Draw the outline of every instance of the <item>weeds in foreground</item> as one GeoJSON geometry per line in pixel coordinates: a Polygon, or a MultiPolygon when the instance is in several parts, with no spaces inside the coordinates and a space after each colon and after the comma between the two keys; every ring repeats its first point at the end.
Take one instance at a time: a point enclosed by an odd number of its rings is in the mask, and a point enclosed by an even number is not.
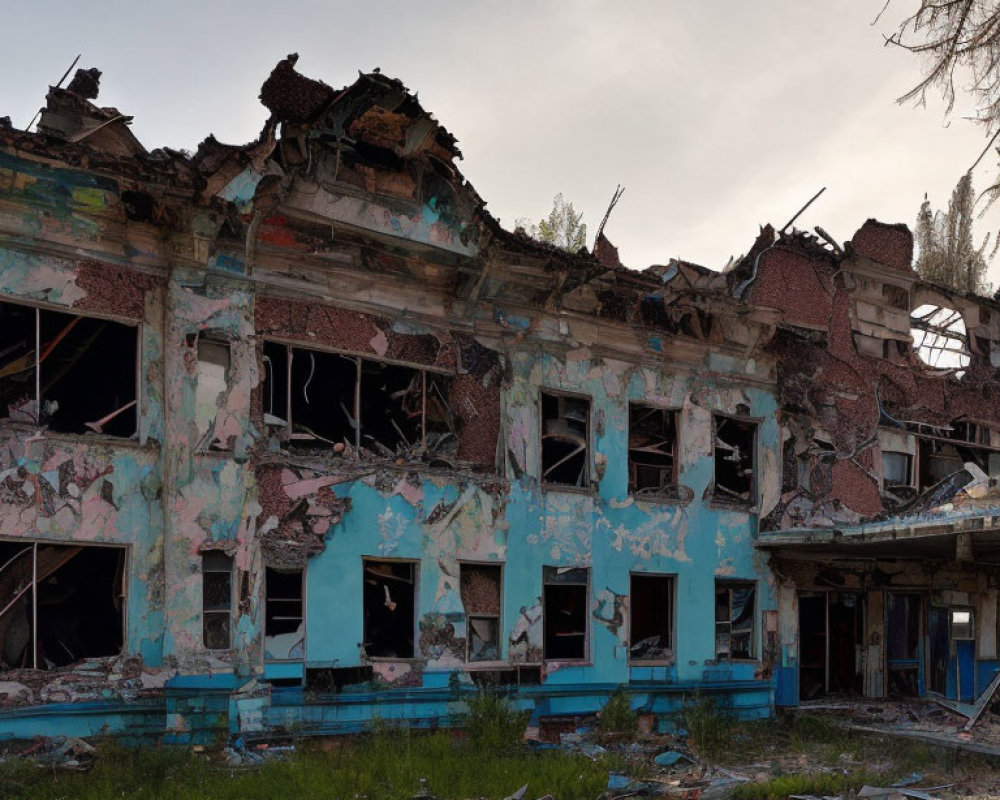
{"type": "Polygon", "coordinates": [[[714,760],[730,751],[737,728],[735,717],[717,706],[712,698],[700,697],[684,710],[684,725],[688,732],[693,748],[698,755],[709,760],[714,760]]]}
{"type": "Polygon", "coordinates": [[[482,690],[468,701],[468,716],[463,724],[470,742],[475,747],[499,754],[515,752],[523,747],[523,736],[528,714],[514,709],[507,700],[495,693],[482,690]]]}
{"type": "Polygon", "coordinates": [[[813,795],[818,797],[842,795],[849,791],[857,790],[867,783],[875,782],[872,775],[862,772],[849,773],[851,774],[834,773],[798,774],[781,776],[762,783],[746,783],[735,788],[730,796],[734,800],[782,800],[793,795],[813,795]]]}
{"type": "Polygon", "coordinates": [[[638,714],[632,709],[629,695],[622,688],[618,688],[610,697],[601,710],[598,719],[598,730],[602,733],[623,733],[632,734],[638,730],[638,714]]]}
{"type": "Polygon", "coordinates": [[[311,742],[287,761],[268,763],[255,769],[234,769],[181,748],[122,749],[102,746],[96,767],[89,773],[55,773],[18,760],[0,763],[0,796],[12,800],[74,798],[97,800],[120,796],[140,800],[250,800],[292,797],[303,800],[398,800],[415,794],[424,778],[430,791],[444,800],[478,797],[500,800],[526,782],[536,795],[550,793],[561,800],[592,800],[606,787],[609,764],[559,752],[533,753],[526,750],[502,755],[470,741],[454,741],[448,732],[416,733],[401,728],[370,733],[327,752],[311,742]]]}

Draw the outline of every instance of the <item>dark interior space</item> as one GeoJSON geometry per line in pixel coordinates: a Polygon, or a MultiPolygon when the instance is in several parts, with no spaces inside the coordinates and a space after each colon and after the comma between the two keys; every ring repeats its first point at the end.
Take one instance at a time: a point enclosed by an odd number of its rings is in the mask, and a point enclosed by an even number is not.
{"type": "Polygon", "coordinates": [[[457,453],[459,444],[456,434],[457,427],[454,413],[447,402],[451,389],[450,382],[447,376],[427,372],[426,377],[425,446],[429,453],[446,458],[453,458],[457,453]]]}
{"type": "Polygon", "coordinates": [[[287,392],[288,358],[289,354],[287,346],[275,342],[265,341],[262,348],[263,378],[261,385],[262,406],[266,425],[281,428],[286,427],[288,422],[288,401],[287,392]]]}
{"type": "Polygon", "coordinates": [[[755,458],[756,424],[752,422],[716,415],[714,419],[715,438],[714,461],[715,501],[747,505],[753,505],[755,458]]]}
{"type": "Polygon", "coordinates": [[[546,483],[579,487],[585,487],[587,482],[588,443],[589,439],[589,399],[550,394],[543,392],[541,396],[542,428],[541,457],[542,481],[546,483]]]}
{"type": "Polygon", "coordinates": [[[34,347],[35,335],[35,308],[0,302],[0,416],[7,418],[15,408],[29,410],[33,416],[34,411],[24,405],[31,402],[35,393],[34,347]]]}
{"type": "Polygon", "coordinates": [[[544,643],[544,658],[548,660],[582,660],[586,658],[587,644],[587,585],[588,571],[584,569],[545,567],[543,597],[544,643]]]}
{"type": "Polygon", "coordinates": [[[668,659],[672,654],[673,580],[671,576],[632,574],[629,601],[629,634],[630,658],[635,661],[668,659]]]}
{"type": "Polygon", "coordinates": [[[42,422],[52,430],[65,433],[84,433],[91,431],[113,436],[129,437],[135,434],[137,426],[136,402],[137,382],[137,328],[111,321],[42,310],[40,314],[40,344],[39,349],[42,422]]]}
{"type": "Polygon", "coordinates": [[[355,688],[361,690],[370,689],[374,676],[373,668],[369,666],[359,666],[355,667],[325,668],[306,668],[305,673],[305,688],[307,692],[318,694],[332,694],[355,688]]]}
{"type": "Polygon", "coordinates": [[[755,587],[753,583],[733,582],[717,583],[716,590],[716,657],[720,660],[748,660],[753,658],[754,649],[753,640],[755,612],[755,587]]]}
{"type": "Polygon", "coordinates": [[[945,607],[931,607],[929,615],[929,654],[927,676],[927,687],[929,691],[943,695],[947,694],[947,674],[950,644],[949,627],[949,609],[945,607]]]}
{"type": "Polygon", "coordinates": [[[341,355],[292,347],[290,403],[291,407],[292,439],[296,445],[312,445],[327,446],[345,441],[353,446],[355,439],[354,423],[355,387],[357,376],[357,359],[341,355]]]}
{"type": "Polygon", "coordinates": [[[203,580],[203,641],[206,648],[212,650],[227,650],[231,645],[232,587],[232,558],[224,552],[210,551],[203,554],[202,560],[203,580]]]}
{"type": "Polygon", "coordinates": [[[361,395],[361,442],[363,446],[379,451],[386,455],[394,454],[401,449],[408,449],[422,445],[423,389],[422,371],[407,367],[384,364],[367,360],[362,362],[361,395]]]}
{"type": "Polygon", "coordinates": [[[888,690],[889,696],[911,697],[919,695],[920,640],[922,633],[922,598],[917,594],[889,593],[887,600],[886,627],[886,649],[888,664],[888,690]]]}
{"type": "Polygon", "coordinates": [[[37,601],[37,664],[39,669],[49,669],[68,665],[89,657],[113,656],[120,653],[123,645],[124,575],[126,552],[124,548],[90,546],[86,547],[39,544],[37,548],[37,594],[32,590],[33,544],[2,542],[0,546],[0,595],[8,599],[0,609],[0,657],[8,667],[31,667],[33,663],[31,647],[33,607],[37,601]]]}
{"type": "Polygon", "coordinates": [[[862,674],[858,668],[857,647],[861,640],[863,619],[859,597],[855,594],[836,592],[800,593],[799,600],[800,666],[800,699],[809,700],[829,694],[854,695],[862,691],[862,674]]]}
{"type": "Polygon", "coordinates": [[[364,651],[368,657],[414,658],[415,602],[415,564],[408,562],[365,560],[363,564],[364,576],[363,592],[364,598],[364,651]]]}
{"type": "Polygon", "coordinates": [[[265,579],[266,584],[265,589],[266,598],[265,609],[265,636],[274,636],[297,631],[303,620],[303,570],[281,570],[266,568],[265,579]]]}
{"type": "Polygon", "coordinates": [[[629,442],[628,446],[629,492],[646,491],[654,492],[676,483],[675,460],[676,436],[676,412],[669,410],[634,404],[629,404],[629,442]]]}

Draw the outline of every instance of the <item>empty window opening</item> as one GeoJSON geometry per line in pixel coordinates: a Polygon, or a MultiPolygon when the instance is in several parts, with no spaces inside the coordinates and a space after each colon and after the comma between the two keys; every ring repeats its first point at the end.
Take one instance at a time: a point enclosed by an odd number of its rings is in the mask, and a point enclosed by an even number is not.
{"type": "Polygon", "coordinates": [[[827,592],[804,592],[799,594],[799,635],[800,639],[799,688],[801,700],[810,700],[832,693],[857,695],[861,693],[863,676],[857,651],[863,641],[863,618],[860,595],[831,591],[827,592]]]}
{"type": "Polygon", "coordinates": [[[266,568],[265,573],[265,659],[270,660],[300,660],[304,658],[305,638],[305,627],[303,598],[304,590],[304,570],[282,570],[266,568]]]}
{"type": "Polygon", "coordinates": [[[137,331],[135,327],[111,321],[0,302],[0,412],[11,418],[42,425],[55,432],[81,434],[90,431],[107,435],[126,437],[134,435],[137,425],[137,331]]]}
{"type": "Polygon", "coordinates": [[[4,668],[51,669],[68,665],[86,658],[118,655],[122,650],[125,599],[124,580],[126,551],[123,547],[69,546],[27,542],[1,542],[0,549],[0,659],[4,668]]]}
{"type": "Polygon", "coordinates": [[[756,587],[754,583],[743,582],[717,581],[715,596],[715,619],[716,659],[721,660],[749,660],[755,657],[754,635],[755,627],[755,599],[756,587]]]}
{"type": "Polygon", "coordinates": [[[714,415],[713,422],[715,435],[714,458],[714,501],[751,507],[754,503],[756,459],[756,423],[744,420],[718,415],[714,415]]]}
{"type": "Polygon", "coordinates": [[[889,451],[882,451],[883,483],[885,487],[909,487],[911,483],[911,457],[908,453],[889,451]]]}
{"type": "Polygon", "coordinates": [[[629,404],[629,437],[628,450],[629,492],[634,493],[655,494],[677,483],[677,440],[676,421],[677,415],[675,411],[636,404],[629,404]]]}
{"type": "Polygon", "coordinates": [[[447,401],[448,377],[412,367],[387,364],[357,357],[265,342],[263,349],[263,408],[265,425],[283,431],[293,445],[326,447],[345,444],[366,449],[388,457],[404,451],[418,451],[437,454],[443,449],[457,450],[455,420],[447,401]]]}
{"type": "Polygon", "coordinates": [[[958,310],[931,304],[925,304],[920,306],[911,313],[910,321],[914,347],[918,356],[925,364],[938,369],[955,371],[956,377],[961,378],[970,362],[967,330],[962,314],[958,310]]]}
{"type": "Polygon", "coordinates": [[[411,562],[383,561],[365,559],[363,563],[364,651],[369,658],[413,658],[416,603],[416,565],[411,562]]]}
{"type": "Polygon", "coordinates": [[[467,630],[467,661],[474,662],[500,660],[500,652],[502,567],[498,565],[470,564],[460,564],[460,586],[462,603],[466,614],[467,630]]]}
{"type": "Polygon", "coordinates": [[[541,478],[544,483],[580,487],[586,487],[588,479],[589,422],[590,400],[585,398],[543,393],[541,395],[542,427],[541,460],[541,478]]]}
{"type": "Polygon", "coordinates": [[[233,560],[231,556],[219,551],[210,551],[203,554],[202,561],[203,583],[203,643],[205,648],[211,650],[225,650],[231,648],[231,628],[233,584],[232,576],[233,560]]]}
{"type": "Polygon", "coordinates": [[[365,360],[362,364],[361,383],[362,410],[361,419],[361,431],[362,445],[380,451],[384,455],[394,455],[397,450],[408,450],[421,444],[423,433],[423,372],[408,367],[389,365],[365,360]]]}
{"type": "Polygon", "coordinates": [[[632,574],[630,584],[629,607],[629,657],[633,662],[669,660],[673,655],[673,628],[674,580],[672,576],[641,574],[632,574]]]}
{"type": "Polygon", "coordinates": [[[543,595],[544,659],[549,660],[585,660],[587,656],[588,604],[588,588],[589,570],[585,568],[555,567],[543,567],[543,595]]]}
{"type": "Polygon", "coordinates": [[[228,449],[228,443],[217,439],[214,434],[215,424],[220,402],[228,390],[228,377],[231,363],[230,346],[228,342],[199,336],[197,343],[197,378],[195,404],[195,422],[199,437],[198,449],[228,449]]]}

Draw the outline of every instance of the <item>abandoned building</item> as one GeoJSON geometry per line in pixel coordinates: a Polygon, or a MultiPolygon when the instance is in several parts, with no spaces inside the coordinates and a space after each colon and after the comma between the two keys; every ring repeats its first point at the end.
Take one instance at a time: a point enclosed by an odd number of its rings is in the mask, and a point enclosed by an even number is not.
{"type": "Polygon", "coordinates": [[[97,106],[100,72],[81,69],[66,87],[51,87],[34,132],[0,124],[0,736],[112,733],[184,741],[242,731],[351,732],[378,717],[429,726],[455,723],[476,686],[498,687],[531,716],[532,729],[598,709],[618,685],[652,724],[665,725],[696,691],[749,719],[833,692],[875,697],[934,693],[961,701],[981,692],[996,673],[1000,499],[992,476],[1000,470],[1000,304],[918,282],[907,228],[868,221],[844,247],[765,226],[749,254],[725,274],[677,260],[641,271],[626,269],[602,234],[592,252],[567,253],[503,228],[459,171],[457,142],[400,82],[372,72],[340,91],[299,74],[290,55],[268,76],[259,96],[270,115],[256,142],[233,147],[208,136],[195,153],[143,148],[119,110],[97,106]]]}

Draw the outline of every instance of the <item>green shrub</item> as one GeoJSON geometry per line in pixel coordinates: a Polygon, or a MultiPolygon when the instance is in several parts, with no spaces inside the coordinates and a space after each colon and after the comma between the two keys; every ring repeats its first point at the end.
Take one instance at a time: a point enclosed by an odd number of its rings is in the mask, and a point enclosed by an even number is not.
{"type": "Polygon", "coordinates": [[[688,732],[693,749],[702,757],[708,759],[715,759],[731,751],[734,736],[737,728],[735,718],[731,713],[719,708],[711,697],[696,697],[695,702],[687,706],[684,712],[684,724],[688,732]]]}
{"type": "Polygon", "coordinates": [[[598,723],[598,730],[603,733],[635,733],[638,729],[638,715],[632,708],[628,693],[620,686],[610,697],[600,711],[598,723]]]}
{"type": "Polygon", "coordinates": [[[468,700],[468,714],[465,721],[465,727],[469,742],[473,747],[499,753],[509,753],[523,747],[523,736],[528,714],[516,711],[507,700],[494,693],[481,690],[474,696],[468,700]]]}

